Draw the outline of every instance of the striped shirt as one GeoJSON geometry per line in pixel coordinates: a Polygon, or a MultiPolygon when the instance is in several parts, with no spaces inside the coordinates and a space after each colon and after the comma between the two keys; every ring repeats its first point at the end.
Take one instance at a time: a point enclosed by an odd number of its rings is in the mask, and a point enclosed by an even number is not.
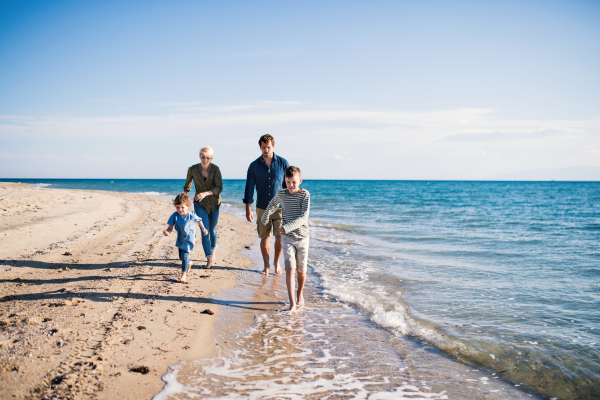
{"type": "Polygon", "coordinates": [[[301,189],[294,194],[290,194],[287,189],[279,189],[275,197],[270,202],[261,219],[262,223],[266,224],[271,214],[275,213],[280,203],[282,206],[282,227],[286,230],[286,235],[296,239],[309,238],[308,219],[310,207],[310,195],[307,190],[301,189]]]}

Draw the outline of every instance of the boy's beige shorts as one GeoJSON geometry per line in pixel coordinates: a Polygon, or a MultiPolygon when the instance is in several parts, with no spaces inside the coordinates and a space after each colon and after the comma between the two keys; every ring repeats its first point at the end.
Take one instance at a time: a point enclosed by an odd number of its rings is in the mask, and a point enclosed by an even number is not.
{"type": "Polygon", "coordinates": [[[309,246],[309,238],[296,239],[288,236],[289,235],[282,235],[282,243],[284,259],[284,265],[286,271],[298,269],[299,272],[306,273],[307,271],[308,254],[309,246]]]}
{"type": "Polygon", "coordinates": [[[257,218],[257,230],[259,238],[264,239],[268,238],[273,235],[277,236],[281,236],[279,230],[282,226],[282,209],[278,208],[270,217],[266,225],[262,224],[261,219],[265,211],[265,209],[256,208],[257,218]]]}

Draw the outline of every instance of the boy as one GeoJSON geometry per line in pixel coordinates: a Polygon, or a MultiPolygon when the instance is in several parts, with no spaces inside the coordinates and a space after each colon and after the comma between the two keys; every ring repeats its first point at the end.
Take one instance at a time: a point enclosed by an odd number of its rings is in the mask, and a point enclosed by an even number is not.
{"type": "Polygon", "coordinates": [[[181,193],[174,199],[173,203],[177,211],[171,215],[168,221],[168,228],[163,232],[164,236],[169,236],[175,227],[178,235],[176,242],[179,252],[179,257],[182,262],[182,274],[180,280],[183,283],[187,283],[186,276],[192,263],[189,259],[189,255],[193,250],[196,239],[195,223],[197,222],[205,235],[207,235],[207,231],[202,223],[202,219],[193,212],[188,212],[191,205],[191,201],[187,194],[181,193]]]}
{"type": "Polygon", "coordinates": [[[285,180],[287,189],[280,189],[270,202],[261,219],[261,223],[266,224],[269,220],[269,216],[275,212],[280,204],[282,205],[282,225],[279,230],[282,234],[282,240],[286,278],[286,282],[290,303],[289,311],[293,311],[304,304],[303,290],[306,277],[309,243],[308,219],[310,206],[310,195],[308,191],[299,187],[302,182],[300,169],[294,166],[290,166],[285,171],[285,180]],[[294,272],[297,268],[298,283],[297,304],[294,295],[294,272]]]}

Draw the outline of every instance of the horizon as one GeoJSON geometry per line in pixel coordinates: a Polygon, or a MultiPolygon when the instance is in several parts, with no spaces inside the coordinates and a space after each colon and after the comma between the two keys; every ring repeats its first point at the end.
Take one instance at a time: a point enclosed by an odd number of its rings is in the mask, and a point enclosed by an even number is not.
{"type": "Polygon", "coordinates": [[[215,149],[214,163],[220,167],[224,177],[239,176],[260,154],[256,140],[266,132],[276,137],[275,152],[301,168],[309,180],[364,180],[376,174],[380,180],[426,180],[481,181],[530,173],[529,177],[600,180],[600,3],[592,1],[551,1],[531,0],[496,3],[469,1],[381,1],[370,3],[351,1],[280,3],[275,1],[214,3],[186,0],[173,4],[137,1],[90,3],[62,0],[50,3],[41,1],[5,1],[0,4],[0,142],[0,176],[37,176],[41,170],[52,179],[93,179],[107,175],[118,179],[163,179],[184,174],[189,166],[198,163],[198,150],[207,143],[215,149]]]}

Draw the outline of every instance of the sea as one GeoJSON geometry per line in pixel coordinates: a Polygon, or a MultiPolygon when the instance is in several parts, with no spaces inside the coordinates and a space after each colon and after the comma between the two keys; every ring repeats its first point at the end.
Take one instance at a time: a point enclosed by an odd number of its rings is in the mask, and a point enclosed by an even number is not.
{"type": "MultiPolygon", "coordinates": [[[[311,193],[309,274],[306,285],[306,306],[293,313],[286,312],[285,277],[258,275],[261,263],[257,244],[245,252],[256,261],[256,272],[243,277],[237,287],[215,295],[213,301],[230,310],[218,327],[215,357],[176,364],[163,377],[165,386],[155,399],[212,398],[289,399],[600,399],[600,182],[361,181],[355,180],[306,180],[301,185],[311,193]]],[[[183,180],[113,180],[11,179],[44,187],[132,192],[170,198],[182,190],[183,180]]],[[[245,180],[224,180],[223,210],[244,219],[243,196],[245,180]]]]}

